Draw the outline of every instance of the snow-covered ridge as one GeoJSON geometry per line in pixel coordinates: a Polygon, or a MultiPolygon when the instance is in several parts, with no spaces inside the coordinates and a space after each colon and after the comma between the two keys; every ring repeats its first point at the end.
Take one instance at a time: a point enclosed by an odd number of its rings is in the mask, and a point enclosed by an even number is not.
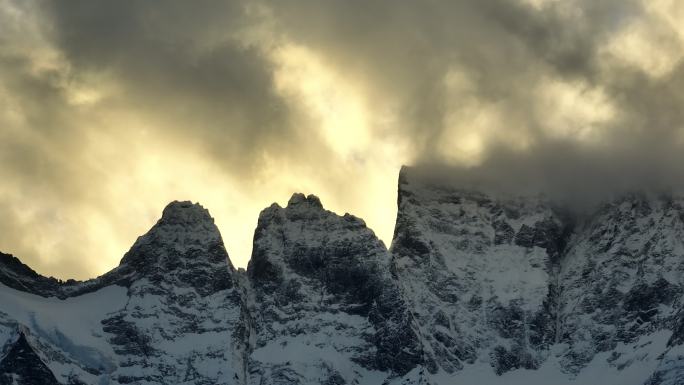
{"type": "Polygon", "coordinates": [[[234,269],[212,217],[204,207],[190,202],[170,202],[158,222],[134,243],[117,268],[93,280],[64,282],[41,276],[12,256],[0,253],[0,383],[36,384],[404,384],[487,384],[676,385],[684,379],[684,199],[663,195],[629,194],[601,206],[594,212],[575,217],[538,194],[517,195],[460,186],[424,176],[409,167],[400,172],[397,223],[390,251],[358,217],[329,212],[315,195],[294,194],[285,208],[274,204],[261,212],[255,233],[253,255],[246,271],[234,269]]]}
{"type": "MultiPolygon", "coordinates": [[[[27,357],[39,357],[59,383],[80,384],[111,384],[228,383],[245,380],[245,355],[246,347],[243,306],[237,274],[230,261],[217,228],[207,210],[189,202],[173,202],[166,207],[160,220],[144,235],[138,238],[117,268],[97,278],[83,282],[62,283],[38,276],[10,257],[2,257],[8,262],[0,267],[0,347],[5,356],[2,360],[27,361],[13,353],[30,351],[27,357]],[[16,291],[35,283],[51,282],[52,287],[40,286],[40,290],[16,291]]],[[[18,383],[34,384],[25,375],[32,371],[13,364],[11,368],[0,374],[0,383],[9,378],[23,378],[18,383]]]]}
{"type": "Polygon", "coordinates": [[[316,384],[327,381],[334,383],[377,383],[390,376],[407,373],[420,362],[420,347],[418,339],[412,328],[410,314],[399,287],[390,275],[390,256],[382,243],[362,220],[348,214],[340,216],[324,209],[317,197],[294,194],[284,209],[274,204],[261,213],[255,235],[253,255],[247,270],[254,298],[255,348],[250,358],[251,384],[278,384],[287,379],[297,378],[296,383],[316,384]]]}
{"type": "Polygon", "coordinates": [[[613,384],[674,384],[684,378],[680,340],[675,341],[682,312],[684,257],[684,199],[668,195],[629,193],[603,205],[592,213],[573,216],[539,196],[486,193],[442,183],[405,167],[400,176],[398,218],[391,250],[398,277],[412,303],[428,353],[434,361],[429,368],[432,377],[444,378],[442,374],[474,382],[474,373],[494,372],[502,382],[495,382],[488,374],[484,383],[546,383],[613,384]]]}
{"type": "Polygon", "coordinates": [[[181,273],[189,268],[202,268],[208,262],[221,271],[226,262],[232,272],[233,266],[229,259],[218,229],[208,211],[198,203],[174,201],[166,206],[160,219],[146,234],[138,238],[129,251],[125,254],[117,267],[99,277],[83,281],[71,280],[63,281],[50,277],[45,277],[37,273],[14,256],[0,252],[0,284],[46,297],[53,296],[63,298],[79,295],[98,290],[103,287],[114,284],[127,286],[131,281],[144,274],[153,274],[158,276],[175,271],[181,273]],[[213,259],[192,261],[193,250],[199,251],[212,249],[213,259]]]}

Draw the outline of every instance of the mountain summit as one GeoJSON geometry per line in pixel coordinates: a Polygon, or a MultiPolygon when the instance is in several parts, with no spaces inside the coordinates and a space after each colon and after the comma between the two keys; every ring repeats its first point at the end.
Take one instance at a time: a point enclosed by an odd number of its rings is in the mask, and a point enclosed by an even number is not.
{"type": "Polygon", "coordinates": [[[231,273],[235,271],[224,246],[220,233],[208,211],[199,204],[174,201],[164,208],[162,217],[146,234],[139,238],[124,256],[116,273],[117,279],[131,282],[144,277],[158,285],[164,282],[179,287],[192,287],[204,296],[219,289],[232,287],[231,273]]]}

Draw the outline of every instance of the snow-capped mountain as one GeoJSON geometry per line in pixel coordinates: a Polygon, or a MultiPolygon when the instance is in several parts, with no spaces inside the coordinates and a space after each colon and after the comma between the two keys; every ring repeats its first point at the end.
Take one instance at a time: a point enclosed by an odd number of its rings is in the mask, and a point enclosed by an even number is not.
{"type": "Polygon", "coordinates": [[[380,384],[389,376],[403,375],[420,363],[422,357],[420,341],[413,328],[409,310],[397,283],[390,273],[390,256],[386,248],[362,220],[351,215],[340,216],[325,210],[316,196],[295,194],[284,208],[274,205],[261,212],[254,240],[254,249],[247,272],[253,295],[254,332],[255,345],[250,357],[251,384],[380,384]]]}
{"type": "Polygon", "coordinates": [[[117,268],[88,282],[62,281],[41,276],[12,256],[0,253],[0,384],[336,384],[479,384],[684,385],[684,200],[667,195],[627,194],[600,206],[594,213],[575,215],[540,196],[507,194],[468,188],[425,177],[409,167],[400,173],[398,211],[394,239],[389,250],[357,216],[332,214],[312,195],[294,194],[285,208],[274,204],[261,212],[255,233],[252,258],[246,271],[234,269],[208,210],[189,202],[171,202],[156,225],[134,243],[117,268]]]}
{"type": "MultiPolygon", "coordinates": [[[[138,239],[116,269],[91,281],[61,284],[38,276],[14,258],[4,254],[0,280],[3,284],[0,294],[0,342],[5,357],[2,363],[16,356],[15,350],[30,351],[31,357],[39,357],[59,383],[84,384],[218,384],[244,380],[245,372],[244,352],[246,348],[242,303],[233,269],[217,229],[206,209],[188,202],[173,202],[165,209],[161,219],[148,233],[138,239]]],[[[32,364],[26,360],[19,360],[30,365],[26,370],[11,364],[12,371],[0,375],[22,378],[21,371],[32,372],[32,364]]],[[[31,380],[16,380],[19,384],[50,383],[31,380]]]]}
{"type": "Polygon", "coordinates": [[[434,383],[539,384],[663,385],[684,384],[684,330],[682,306],[684,259],[684,200],[667,195],[627,194],[603,205],[590,215],[573,215],[538,196],[517,196],[468,190],[442,184],[405,168],[400,175],[398,217],[391,251],[396,272],[420,326],[421,340],[426,351],[428,376],[434,383]]]}
{"type": "Polygon", "coordinates": [[[399,211],[391,250],[398,281],[403,285],[419,326],[427,357],[425,364],[430,372],[456,373],[466,366],[481,363],[491,367],[497,375],[516,369],[537,369],[544,358],[543,353],[555,339],[555,306],[552,296],[556,289],[557,265],[565,231],[563,221],[547,202],[538,198],[496,197],[479,192],[452,188],[427,181],[415,180],[405,168],[399,182],[399,211]]]}

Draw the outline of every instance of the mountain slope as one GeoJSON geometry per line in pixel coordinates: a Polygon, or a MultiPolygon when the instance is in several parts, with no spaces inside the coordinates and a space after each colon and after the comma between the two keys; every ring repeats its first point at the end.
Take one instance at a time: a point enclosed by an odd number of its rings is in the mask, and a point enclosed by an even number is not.
{"type": "Polygon", "coordinates": [[[665,195],[627,194],[603,205],[595,213],[571,216],[537,197],[521,197],[461,189],[425,176],[409,168],[404,168],[400,176],[398,217],[391,251],[399,280],[403,284],[420,325],[421,335],[429,357],[427,364],[434,382],[445,383],[461,380],[495,384],[542,383],[551,379],[557,384],[681,384],[684,377],[684,351],[681,325],[684,261],[684,200],[665,195]]]}
{"type": "Polygon", "coordinates": [[[409,310],[396,283],[389,274],[389,255],[384,246],[360,219],[350,215],[340,216],[325,210],[316,196],[295,194],[284,209],[274,204],[261,213],[255,235],[253,256],[247,270],[254,292],[256,346],[250,358],[251,384],[351,384],[355,383],[378,384],[385,378],[405,374],[421,361],[419,341],[412,328],[409,310]]]}
{"type": "Polygon", "coordinates": [[[12,329],[27,328],[36,336],[38,354],[45,356],[44,361],[60,382],[65,383],[75,378],[85,383],[210,384],[244,381],[244,343],[242,321],[242,301],[233,277],[235,273],[213,220],[204,208],[187,202],[174,202],[165,208],[162,218],[148,233],[139,238],[116,269],[96,279],[82,283],[62,285],[50,292],[23,292],[7,287],[0,289],[4,335],[12,336],[12,329]]]}
{"type": "Polygon", "coordinates": [[[560,361],[568,371],[575,372],[597,357],[610,352],[607,362],[613,367],[623,370],[634,364],[657,365],[669,339],[669,360],[682,341],[670,338],[682,307],[682,296],[684,289],[684,201],[663,195],[629,194],[604,205],[578,228],[564,257],[561,276],[562,288],[562,302],[561,341],[570,345],[560,361]]]}
{"type": "Polygon", "coordinates": [[[549,204],[538,198],[496,197],[479,192],[449,187],[421,179],[404,167],[400,176],[398,217],[391,251],[399,282],[405,285],[413,310],[416,314],[429,357],[427,364],[431,373],[441,371],[452,373],[477,363],[490,365],[498,375],[519,368],[536,369],[544,359],[544,352],[553,341],[555,333],[553,298],[557,273],[556,265],[564,239],[563,222],[549,204]]]}

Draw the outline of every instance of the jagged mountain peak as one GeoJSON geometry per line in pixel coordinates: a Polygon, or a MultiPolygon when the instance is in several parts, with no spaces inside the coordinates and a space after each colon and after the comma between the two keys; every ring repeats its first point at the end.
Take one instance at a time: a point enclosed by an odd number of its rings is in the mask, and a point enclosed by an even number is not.
{"type": "MultiPolygon", "coordinates": [[[[190,256],[195,254],[185,252],[191,249],[206,249],[217,244],[223,245],[220,233],[207,209],[198,204],[187,201],[173,201],[164,208],[162,216],[154,226],[144,235],[138,238],[131,250],[138,249],[146,245],[151,245],[177,251],[179,256],[190,256]]],[[[121,263],[126,262],[126,255],[121,263]]]]}
{"type": "MultiPolygon", "coordinates": [[[[23,263],[16,257],[10,254],[6,254],[0,251],[0,281],[13,288],[12,280],[9,279],[9,276],[15,277],[38,278],[43,278],[36,272],[27,265],[23,263]]],[[[58,282],[53,279],[54,283],[58,282]]]]}
{"type": "Polygon", "coordinates": [[[251,364],[255,383],[273,385],[281,383],[314,384],[379,383],[378,379],[368,382],[368,371],[391,372],[402,375],[415,368],[420,360],[420,349],[417,336],[411,325],[410,312],[404,301],[399,286],[390,277],[390,256],[385,246],[360,219],[350,214],[340,215],[324,209],[319,199],[312,195],[294,194],[285,209],[275,204],[262,212],[254,238],[253,254],[246,271],[255,297],[256,347],[251,364]],[[270,351],[283,351],[276,357],[272,357],[270,351]],[[311,346],[302,352],[300,346],[311,346]],[[338,365],[344,361],[344,369],[338,365]]]}
{"type": "Polygon", "coordinates": [[[39,274],[28,266],[12,255],[0,252],[0,283],[9,287],[45,297],[54,296],[63,297],[62,290],[68,287],[73,287],[81,283],[71,279],[64,282],[51,277],[45,277],[39,274]]]}
{"type": "Polygon", "coordinates": [[[312,194],[306,195],[302,193],[294,193],[289,200],[287,207],[290,208],[308,206],[319,209],[323,209],[323,205],[318,197],[312,194]]]}
{"type": "Polygon", "coordinates": [[[188,201],[173,201],[165,207],[161,217],[146,234],[139,237],[129,251],[125,253],[118,267],[99,277],[82,282],[69,279],[63,282],[51,277],[45,277],[37,273],[12,255],[0,253],[0,283],[13,288],[46,297],[55,296],[61,298],[71,297],[97,290],[107,285],[114,284],[129,286],[135,281],[145,277],[156,283],[166,280],[178,279],[204,293],[211,292],[219,288],[232,286],[232,279],[229,272],[234,270],[217,227],[208,210],[199,204],[188,201]],[[199,275],[206,275],[206,278],[194,281],[199,275]]]}
{"type": "Polygon", "coordinates": [[[208,210],[198,203],[194,203],[190,201],[173,201],[164,208],[160,222],[164,224],[183,225],[189,225],[206,222],[210,223],[214,223],[214,219],[210,215],[208,210]]]}
{"type": "Polygon", "coordinates": [[[104,280],[110,282],[116,282],[128,285],[141,278],[146,278],[155,284],[165,282],[176,285],[193,287],[204,295],[233,285],[231,274],[234,268],[230,260],[219,231],[208,211],[199,204],[186,201],[175,201],[167,205],[160,220],[144,235],[138,238],[129,251],[124,255],[118,268],[105,275],[104,280]]]}
{"type": "Polygon", "coordinates": [[[330,226],[335,227],[339,225],[346,227],[358,229],[369,233],[375,237],[373,231],[366,226],[366,222],[362,219],[354,215],[347,213],[340,215],[325,208],[318,197],[312,194],[306,195],[302,193],[294,193],[289,200],[287,205],[283,207],[275,203],[260,212],[257,228],[254,234],[259,234],[264,228],[274,223],[281,223],[284,221],[297,222],[306,228],[316,228],[323,225],[326,228],[330,226]]]}
{"type": "Polygon", "coordinates": [[[350,219],[357,218],[348,214],[341,216],[324,209],[320,199],[313,195],[307,196],[301,193],[294,193],[284,208],[275,203],[261,212],[255,233],[253,254],[246,272],[255,279],[279,280],[283,269],[291,269],[298,270],[302,268],[310,269],[314,266],[322,267],[326,262],[324,255],[307,255],[304,251],[309,248],[321,247],[331,241],[340,241],[351,236],[361,236],[367,238],[375,238],[373,233],[365,225],[361,220],[355,221],[350,219]],[[294,246],[302,250],[293,253],[285,252],[284,248],[294,246]],[[310,260],[313,257],[317,260],[314,264],[310,260]]]}

